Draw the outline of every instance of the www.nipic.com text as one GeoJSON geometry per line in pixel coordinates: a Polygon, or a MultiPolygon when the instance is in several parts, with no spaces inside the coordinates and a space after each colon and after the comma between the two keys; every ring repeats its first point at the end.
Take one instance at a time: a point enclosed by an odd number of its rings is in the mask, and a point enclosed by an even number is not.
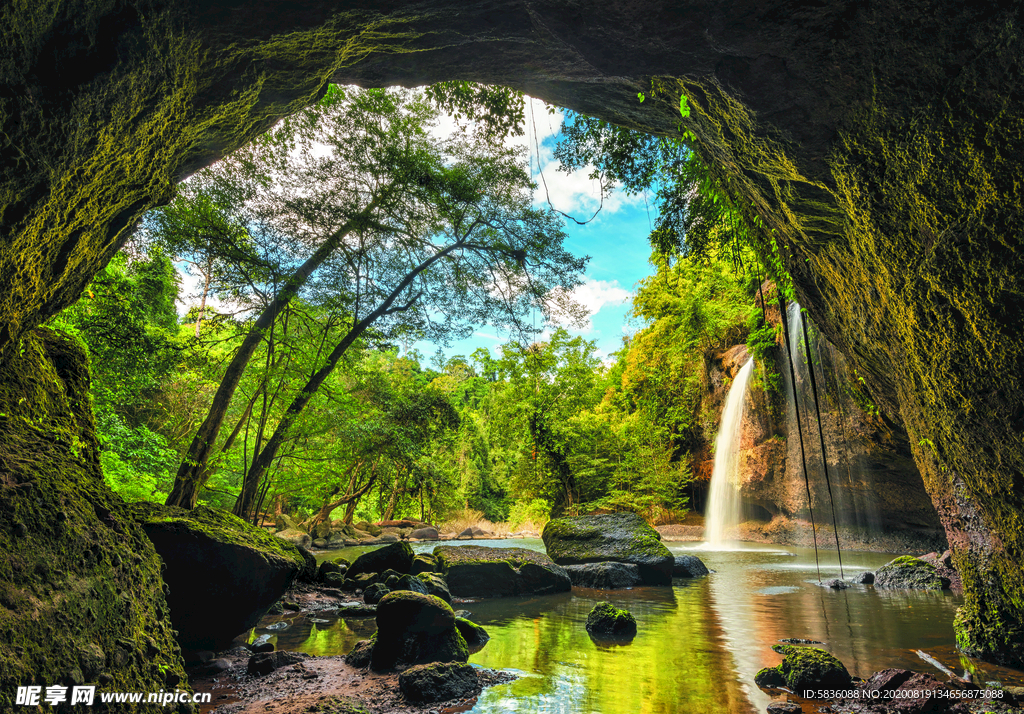
{"type": "Polygon", "coordinates": [[[26,686],[17,688],[15,705],[30,706],[47,705],[54,706],[65,703],[90,706],[98,699],[102,703],[142,703],[165,705],[180,703],[209,703],[211,698],[209,693],[192,693],[182,690],[151,692],[96,692],[95,686],[76,686],[72,687],[60,686],[26,686]]]}

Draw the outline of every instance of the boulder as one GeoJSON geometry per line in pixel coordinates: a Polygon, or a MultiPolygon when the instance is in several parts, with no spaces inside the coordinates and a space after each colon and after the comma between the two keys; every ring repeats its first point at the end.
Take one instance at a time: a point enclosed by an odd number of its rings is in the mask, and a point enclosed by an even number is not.
{"type": "Polygon", "coordinates": [[[467,644],[455,625],[455,616],[450,606],[439,598],[410,591],[399,591],[388,594],[378,603],[376,616],[377,630],[371,639],[372,645],[370,664],[374,670],[390,669],[397,666],[435,662],[465,662],[469,656],[467,644]]]}
{"type": "Polygon", "coordinates": [[[542,536],[548,555],[559,565],[574,565],[607,561],[630,563],[638,566],[641,579],[644,585],[670,585],[675,559],[669,550],[661,542],[659,533],[634,513],[609,514],[553,519],[546,524],[542,536]]]}
{"type": "Polygon", "coordinates": [[[435,596],[451,604],[451,595],[446,582],[443,576],[437,573],[421,573],[416,576],[423,584],[428,594],[435,596]]]}
{"type": "Polygon", "coordinates": [[[489,635],[483,627],[472,622],[466,618],[457,616],[455,624],[460,633],[466,641],[468,645],[473,646],[482,645],[490,639],[489,635]]]}
{"type": "Polygon", "coordinates": [[[480,546],[438,546],[433,550],[451,593],[457,597],[502,597],[520,595],[536,595],[570,591],[572,584],[567,572],[542,553],[522,548],[495,548],[480,546]]]}
{"type": "Polygon", "coordinates": [[[317,538],[312,541],[312,547],[321,550],[326,550],[329,546],[328,540],[321,538],[317,538]]]}
{"type": "Polygon", "coordinates": [[[423,540],[437,540],[439,537],[439,533],[437,529],[431,526],[426,526],[428,527],[419,528],[412,530],[408,535],[408,537],[423,540]]]}
{"type": "Polygon", "coordinates": [[[758,687],[770,689],[778,689],[785,686],[785,679],[778,667],[770,667],[759,670],[754,677],[754,682],[758,687]]]}
{"type": "Polygon", "coordinates": [[[330,524],[327,522],[322,522],[314,526],[310,532],[310,535],[314,537],[314,539],[321,539],[325,540],[330,537],[332,532],[330,524]]]}
{"type": "Polygon", "coordinates": [[[391,591],[387,586],[381,583],[372,583],[363,591],[363,600],[365,604],[374,605],[378,604],[381,599],[391,591]]]}
{"type": "Polygon", "coordinates": [[[418,665],[408,668],[399,675],[399,688],[404,698],[413,703],[430,703],[465,698],[477,693],[480,688],[476,672],[470,664],[448,662],[418,665]]]}
{"type": "Polygon", "coordinates": [[[875,574],[870,571],[866,571],[859,574],[853,578],[852,582],[856,584],[873,584],[875,580],[875,574]]]}
{"type": "Polygon", "coordinates": [[[705,565],[697,556],[685,554],[675,557],[672,572],[672,576],[676,578],[693,578],[708,575],[709,571],[705,565]]]}
{"type": "Polygon", "coordinates": [[[369,666],[373,645],[372,640],[363,640],[356,643],[351,651],[345,657],[345,663],[359,669],[363,669],[369,666]]]}
{"type": "Polygon", "coordinates": [[[422,573],[437,572],[437,561],[435,555],[424,553],[419,553],[415,555],[409,572],[415,575],[422,573]]]}
{"type": "Polygon", "coordinates": [[[875,579],[874,584],[876,588],[940,590],[947,586],[936,572],[935,566],[920,559],[912,556],[900,556],[879,568],[875,573],[875,579]]]}
{"type": "Polygon", "coordinates": [[[791,691],[799,693],[807,689],[841,689],[850,687],[851,678],[845,666],[836,658],[824,650],[811,647],[801,647],[790,645],[773,645],[772,650],[784,656],[783,662],[776,667],[763,669],[754,677],[759,686],[774,686],[760,683],[766,681],[776,681],[780,678],[791,691]],[[770,674],[768,670],[775,670],[776,675],[770,674]]]}
{"type": "Polygon", "coordinates": [[[634,637],[637,632],[637,625],[634,617],[628,611],[616,608],[607,602],[599,602],[587,616],[586,627],[588,633],[595,636],[634,637]]]}
{"type": "Polygon", "coordinates": [[[394,543],[360,555],[352,564],[347,573],[350,577],[366,573],[382,573],[388,570],[393,570],[401,574],[408,573],[412,564],[414,555],[411,546],[406,543],[394,543]]]}
{"type": "Polygon", "coordinates": [[[456,537],[459,538],[467,538],[471,539],[476,538],[489,538],[492,534],[485,530],[476,526],[471,526],[459,533],[456,537]]]}
{"type": "MultiPolygon", "coordinates": [[[[393,588],[394,591],[406,590],[414,592],[418,592],[424,594],[431,594],[428,589],[427,585],[420,579],[416,576],[408,574],[401,576],[393,588]]],[[[450,597],[448,601],[450,604],[450,597]]]]}
{"type": "Polygon", "coordinates": [[[297,529],[289,529],[273,534],[277,537],[287,542],[307,548],[311,547],[313,540],[309,534],[297,529]]]}
{"type": "Polygon", "coordinates": [[[322,579],[322,583],[330,587],[344,588],[346,580],[344,573],[329,571],[323,574],[322,579]]]}
{"type": "Polygon", "coordinates": [[[319,582],[324,582],[324,576],[328,573],[335,573],[343,576],[347,570],[347,566],[343,566],[331,561],[324,561],[320,563],[318,570],[317,578],[319,582]]]}
{"type": "Polygon", "coordinates": [[[249,675],[262,676],[282,667],[301,662],[309,656],[301,653],[282,651],[273,651],[275,652],[258,653],[249,658],[247,666],[247,672],[249,675]]]}
{"type": "Polygon", "coordinates": [[[294,546],[226,512],[201,506],[191,511],[149,503],[137,503],[130,506],[133,517],[139,522],[165,564],[163,579],[169,590],[167,598],[172,623],[182,648],[194,650],[223,650],[239,634],[253,627],[288,588],[301,570],[308,568],[306,555],[294,546]]]}
{"type": "Polygon", "coordinates": [[[357,523],[354,527],[355,529],[371,536],[376,537],[380,535],[382,531],[380,527],[364,521],[357,523]]]}
{"type": "Polygon", "coordinates": [[[639,585],[641,582],[638,565],[615,562],[606,562],[604,563],[590,563],[582,565],[573,565],[565,566],[564,569],[569,576],[573,586],[585,588],[600,589],[616,589],[627,588],[639,585]]]}
{"type": "Polygon", "coordinates": [[[822,587],[830,589],[839,590],[848,589],[851,585],[847,582],[838,578],[824,580],[818,584],[822,587]]]}
{"type": "Polygon", "coordinates": [[[395,543],[400,541],[400,537],[397,535],[389,533],[384,533],[379,537],[379,541],[386,543],[395,543]]]}
{"type": "Polygon", "coordinates": [[[275,526],[278,531],[289,530],[302,530],[295,519],[291,516],[287,514],[280,514],[275,517],[275,526]]]}

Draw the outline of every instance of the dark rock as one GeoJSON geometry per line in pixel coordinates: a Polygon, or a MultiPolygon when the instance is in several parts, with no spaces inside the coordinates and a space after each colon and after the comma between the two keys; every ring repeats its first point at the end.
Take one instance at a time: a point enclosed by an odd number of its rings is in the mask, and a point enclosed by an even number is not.
{"type": "Polygon", "coordinates": [[[675,560],[672,554],[661,542],[659,533],[634,513],[616,513],[602,515],[558,518],[547,522],[542,535],[547,551],[554,561],[561,565],[574,565],[607,561],[630,563],[638,566],[642,582],[647,585],[670,585],[675,560]]]}
{"type": "Polygon", "coordinates": [[[871,694],[876,698],[881,699],[881,692],[891,692],[899,687],[915,674],[910,670],[890,668],[873,673],[860,687],[864,691],[871,694]]]}
{"type": "Polygon", "coordinates": [[[754,682],[758,687],[772,689],[777,689],[785,686],[785,679],[778,667],[764,668],[758,671],[754,678],[754,682]]]}
{"type": "Polygon", "coordinates": [[[298,603],[290,601],[284,601],[282,605],[283,609],[286,610],[296,612],[301,611],[301,607],[298,603]]]}
{"type": "Polygon", "coordinates": [[[801,706],[793,702],[785,701],[776,701],[769,704],[765,710],[770,714],[799,714],[802,710],[801,706]]]}
{"type": "Polygon", "coordinates": [[[438,546],[434,550],[451,594],[457,597],[500,597],[533,594],[549,594],[571,590],[572,583],[564,569],[554,563],[544,554],[521,548],[493,548],[482,546],[438,546]]]}
{"type": "Polygon", "coordinates": [[[335,573],[343,576],[347,569],[333,562],[325,560],[319,564],[317,580],[320,582],[324,582],[324,576],[328,573],[335,573]]]}
{"type": "Polygon", "coordinates": [[[373,642],[370,640],[363,640],[356,643],[351,651],[345,657],[345,662],[351,666],[361,669],[365,668],[369,666],[373,647],[373,642]]]}
{"type": "Polygon", "coordinates": [[[703,562],[697,556],[686,554],[677,556],[674,560],[672,575],[679,578],[694,578],[708,575],[709,571],[703,562]]]}
{"type": "Polygon", "coordinates": [[[392,575],[383,579],[383,583],[390,589],[399,589],[397,586],[401,576],[396,575],[392,575]]]}
{"type": "Polygon", "coordinates": [[[875,580],[875,574],[870,571],[866,571],[859,574],[852,579],[855,584],[873,584],[875,580]]]}
{"type": "Polygon", "coordinates": [[[422,573],[429,573],[437,571],[437,562],[434,555],[425,553],[417,553],[414,557],[409,573],[416,575],[422,573]]]}
{"type": "Polygon", "coordinates": [[[302,546],[296,544],[295,548],[300,556],[303,560],[303,564],[295,580],[311,584],[316,582],[318,566],[315,556],[309,550],[302,546]]]}
{"type": "Polygon", "coordinates": [[[784,656],[783,662],[775,668],[783,678],[787,687],[793,691],[799,693],[806,689],[837,689],[848,688],[851,683],[851,677],[843,664],[828,652],[817,648],[786,645],[773,645],[772,650],[784,656]]]}
{"type": "Polygon", "coordinates": [[[322,579],[322,584],[332,587],[345,588],[346,578],[345,574],[338,572],[329,572],[324,572],[322,579]]]}
{"type": "Polygon", "coordinates": [[[388,570],[393,570],[400,574],[408,573],[414,557],[412,549],[409,544],[403,542],[388,545],[360,555],[352,564],[347,573],[348,577],[354,577],[360,574],[371,573],[383,573],[388,570]]]}
{"type": "Polygon", "coordinates": [[[426,594],[431,594],[424,581],[413,575],[407,574],[399,578],[394,588],[395,591],[404,590],[426,594]]]}
{"type": "Polygon", "coordinates": [[[452,599],[450,592],[444,577],[437,573],[429,572],[431,573],[420,573],[417,577],[423,584],[428,594],[435,596],[450,604],[452,599]]]}
{"type": "Polygon", "coordinates": [[[848,589],[851,585],[843,580],[838,578],[834,578],[823,581],[819,583],[821,587],[838,590],[848,589]]]}
{"type": "Polygon", "coordinates": [[[267,614],[276,615],[283,614],[284,610],[283,604],[279,600],[270,607],[267,614]]]}
{"type": "Polygon", "coordinates": [[[622,637],[634,637],[637,632],[637,624],[632,614],[625,610],[616,608],[607,602],[599,602],[587,616],[586,629],[591,635],[622,637]]]}
{"type": "Polygon", "coordinates": [[[876,588],[941,590],[944,586],[941,578],[937,575],[935,566],[912,556],[901,556],[879,568],[875,573],[875,580],[874,584],[876,588]]]}
{"type": "Polygon", "coordinates": [[[247,673],[251,675],[262,676],[282,667],[300,662],[308,658],[308,655],[293,652],[281,651],[256,654],[249,658],[247,666],[247,673]]]}
{"type": "Polygon", "coordinates": [[[376,605],[386,595],[392,591],[384,584],[380,583],[373,583],[366,588],[363,593],[363,600],[365,604],[376,605]]]}
{"type": "Polygon", "coordinates": [[[388,594],[378,603],[376,620],[378,629],[372,638],[371,667],[375,670],[383,670],[402,665],[436,662],[465,662],[469,655],[467,644],[455,626],[455,618],[451,607],[439,598],[409,591],[399,591],[388,594]]]}
{"type": "Polygon", "coordinates": [[[305,556],[293,546],[226,512],[201,506],[191,511],[149,503],[131,504],[132,511],[167,566],[162,576],[170,589],[167,597],[172,622],[182,646],[188,649],[223,649],[239,634],[253,627],[289,587],[301,569],[306,567],[305,556]]]}
{"type": "Polygon", "coordinates": [[[249,649],[254,653],[262,653],[273,652],[276,648],[274,644],[268,641],[250,644],[249,649]]]}
{"type": "Polygon", "coordinates": [[[487,642],[490,638],[487,632],[482,626],[478,625],[463,617],[456,617],[455,624],[459,632],[470,646],[481,645],[487,642]]]}
{"type": "Polygon", "coordinates": [[[814,645],[821,645],[826,644],[823,642],[801,638],[781,638],[779,642],[787,644],[814,645]]]}
{"type": "MultiPolygon", "coordinates": [[[[203,672],[209,674],[218,674],[228,671],[232,668],[232,664],[230,660],[223,658],[219,658],[208,661],[202,669],[203,672]]],[[[261,652],[272,651],[274,645],[270,645],[271,650],[261,650],[261,652]]]]}
{"type": "Polygon", "coordinates": [[[476,671],[470,664],[448,662],[417,665],[409,668],[399,675],[399,688],[405,698],[411,702],[420,703],[438,702],[468,697],[480,691],[476,671]]]}
{"type": "Polygon", "coordinates": [[[423,528],[418,528],[413,530],[409,533],[409,537],[424,540],[437,540],[439,537],[439,533],[437,529],[433,527],[425,527],[423,528]]]}
{"type": "Polygon", "coordinates": [[[573,585],[577,587],[597,589],[616,589],[633,587],[641,583],[638,565],[615,562],[606,562],[604,563],[591,563],[580,565],[569,565],[564,567],[573,585]]]}

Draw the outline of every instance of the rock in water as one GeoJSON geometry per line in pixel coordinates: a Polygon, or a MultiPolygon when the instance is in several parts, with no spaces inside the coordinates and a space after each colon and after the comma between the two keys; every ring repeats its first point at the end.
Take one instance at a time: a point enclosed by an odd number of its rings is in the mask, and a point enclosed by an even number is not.
{"type": "Polygon", "coordinates": [[[411,546],[404,542],[397,542],[360,555],[352,564],[346,574],[349,578],[353,578],[357,575],[365,573],[383,573],[388,570],[392,570],[399,574],[409,573],[414,557],[411,546]]]}
{"type": "Polygon", "coordinates": [[[455,626],[455,616],[450,606],[439,598],[410,591],[399,591],[388,594],[378,603],[376,616],[377,632],[372,636],[371,667],[376,670],[390,669],[400,665],[436,662],[465,662],[469,656],[467,643],[455,626]]]}
{"type": "Polygon", "coordinates": [[[559,565],[575,565],[607,561],[630,563],[638,566],[641,579],[644,585],[670,585],[675,559],[669,550],[661,542],[659,533],[634,513],[616,513],[601,515],[557,518],[548,522],[543,530],[542,537],[549,556],[559,565]]]}
{"type": "Polygon", "coordinates": [[[616,608],[607,602],[599,602],[588,615],[586,626],[587,631],[591,634],[597,636],[634,637],[637,632],[637,625],[634,617],[628,611],[616,608]]]}
{"type": "Polygon", "coordinates": [[[444,577],[438,573],[430,572],[425,572],[416,576],[424,585],[428,594],[435,596],[451,604],[451,595],[444,577]]]}
{"type": "Polygon", "coordinates": [[[870,571],[866,571],[859,574],[852,579],[855,584],[873,584],[875,580],[875,574],[870,571]]]}
{"type": "Polygon", "coordinates": [[[412,666],[399,675],[399,687],[402,694],[408,701],[418,703],[430,703],[465,698],[479,691],[479,685],[477,675],[473,667],[464,663],[435,663],[412,666]]]}
{"type": "Polygon", "coordinates": [[[875,573],[874,586],[880,588],[903,589],[918,589],[941,590],[946,585],[938,575],[935,566],[920,559],[912,556],[900,556],[879,568],[875,573]]]}
{"type": "Polygon", "coordinates": [[[783,662],[778,667],[761,669],[754,678],[758,686],[779,686],[777,682],[782,681],[789,689],[798,694],[807,689],[841,689],[850,687],[851,678],[845,666],[831,654],[818,648],[787,645],[773,645],[772,650],[784,656],[783,662]]]}
{"type": "Polygon", "coordinates": [[[494,548],[482,546],[438,546],[434,550],[439,566],[445,575],[449,591],[456,597],[502,597],[520,595],[552,594],[571,590],[572,583],[567,573],[544,554],[523,548],[494,548]]]}
{"type": "Polygon", "coordinates": [[[709,571],[705,565],[697,556],[686,554],[675,557],[672,573],[673,577],[682,578],[694,578],[708,575],[709,571]]]}
{"type": "Polygon", "coordinates": [[[305,557],[298,548],[249,524],[227,512],[200,506],[191,511],[149,503],[138,503],[130,505],[134,517],[138,520],[166,565],[163,577],[169,588],[168,601],[172,623],[178,634],[178,642],[187,649],[223,649],[239,634],[254,626],[287,589],[301,569],[307,568],[305,557]]]}
{"type": "Polygon", "coordinates": [[[417,528],[409,533],[409,537],[424,540],[437,540],[439,536],[438,530],[431,526],[421,528],[417,528]]]}
{"type": "Polygon", "coordinates": [[[633,587],[641,584],[638,565],[615,562],[606,562],[604,563],[592,563],[581,565],[569,565],[564,568],[568,574],[574,586],[578,587],[598,589],[617,589],[633,587]]]}
{"type": "Polygon", "coordinates": [[[826,580],[820,583],[821,587],[838,590],[848,589],[851,586],[845,580],[837,578],[826,580]]]}
{"type": "Polygon", "coordinates": [[[434,555],[426,553],[417,553],[414,557],[409,573],[416,575],[423,573],[429,573],[436,572],[437,568],[437,562],[434,555]]]}
{"type": "Polygon", "coordinates": [[[463,617],[456,617],[456,626],[460,633],[469,645],[473,646],[485,644],[490,638],[489,635],[483,627],[463,617]]]}

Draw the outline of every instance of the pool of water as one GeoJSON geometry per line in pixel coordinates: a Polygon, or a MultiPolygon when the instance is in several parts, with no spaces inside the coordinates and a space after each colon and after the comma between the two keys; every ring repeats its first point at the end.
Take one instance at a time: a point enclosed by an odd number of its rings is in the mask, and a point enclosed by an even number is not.
{"type": "MultiPolygon", "coordinates": [[[[763,711],[771,699],[753,684],[753,675],[762,667],[778,664],[782,658],[769,648],[783,638],[819,640],[858,677],[889,666],[931,671],[914,652],[920,648],[955,670],[974,669],[979,681],[998,680],[1006,684],[1024,685],[1024,673],[972,661],[956,652],[952,624],[960,599],[948,592],[894,591],[856,585],[839,592],[818,587],[813,551],[802,548],[743,544],[735,550],[708,551],[699,544],[666,544],[675,554],[697,554],[715,573],[693,581],[677,580],[673,587],[602,591],[580,589],[554,596],[485,600],[456,605],[472,612],[472,619],[486,628],[492,639],[469,660],[483,667],[513,670],[524,675],[516,681],[485,690],[471,711],[480,713],[521,712],[593,714],[700,712],[729,714],[763,711]],[[593,641],[583,627],[589,610],[601,599],[632,611],[638,622],[638,636],[629,644],[593,641]]],[[[322,614],[289,614],[260,623],[287,620],[290,627],[279,632],[256,627],[252,636],[270,633],[278,648],[324,655],[345,653],[375,630],[374,620],[322,614]]],[[[879,553],[843,552],[846,577],[864,570],[874,570],[894,556],[879,553]]],[[[541,540],[474,541],[466,544],[544,549],[541,540]]],[[[834,553],[820,555],[822,579],[840,575],[834,553]]],[[[321,554],[320,558],[357,555],[361,548],[321,554]]],[[[416,543],[416,551],[430,551],[437,543],[416,543]]]]}

